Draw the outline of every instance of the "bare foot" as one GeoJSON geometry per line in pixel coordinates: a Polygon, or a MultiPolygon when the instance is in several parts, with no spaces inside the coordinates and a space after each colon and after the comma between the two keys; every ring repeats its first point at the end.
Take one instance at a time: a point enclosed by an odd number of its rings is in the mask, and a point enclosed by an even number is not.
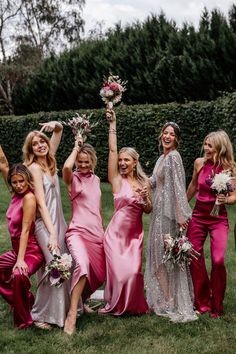
{"type": "Polygon", "coordinates": [[[64,328],[64,332],[69,335],[73,335],[75,333],[76,329],[76,318],[77,314],[76,313],[70,314],[68,313],[65,323],[64,328]]]}
{"type": "Polygon", "coordinates": [[[83,305],[84,307],[84,312],[89,314],[90,313],[94,313],[94,310],[87,305],[85,304],[83,305]]]}

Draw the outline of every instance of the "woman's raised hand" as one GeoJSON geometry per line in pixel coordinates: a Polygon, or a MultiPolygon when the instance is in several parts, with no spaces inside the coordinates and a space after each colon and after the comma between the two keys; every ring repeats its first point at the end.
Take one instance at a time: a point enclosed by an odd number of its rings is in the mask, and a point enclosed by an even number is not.
{"type": "Polygon", "coordinates": [[[74,143],[75,148],[78,148],[82,146],[84,142],[84,140],[81,134],[79,132],[75,137],[75,145],[74,143]]]}
{"type": "Polygon", "coordinates": [[[40,132],[44,132],[42,131],[48,132],[57,131],[61,131],[63,128],[62,124],[57,121],[49,121],[51,122],[39,123],[39,124],[41,127],[40,132]]]}
{"type": "Polygon", "coordinates": [[[114,110],[112,109],[107,108],[106,111],[106,118],[110,123],[116,121],[116,115],[114,110]]]}

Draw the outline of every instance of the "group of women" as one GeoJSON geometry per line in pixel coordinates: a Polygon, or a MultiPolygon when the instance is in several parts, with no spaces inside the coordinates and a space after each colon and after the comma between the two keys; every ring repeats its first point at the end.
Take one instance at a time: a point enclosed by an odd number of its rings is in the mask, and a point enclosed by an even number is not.
{"type": "Polygon", "coordinates": [[[55,121],[43,123],[40,131],[34,130],[27,135],[23,148],[24,163],[13,165],[8,172],[8,164],[4,152],[0,148],[0,168],[12,193],[12,199],[7,212],[8,229],[11,236],[12,250],[0,256],[0,293],[13,309],[15,325],[19,328],[26,328],[33,324],[44,329],[51,329],[53,324],[63,328],[68,335],[75,333],[78,310],[91,311],[83,303],[105,282],[104,300],[106,305],[98,311],[101,315],[110,314],[117,316],[124,314],[145,314],[151,311],[161,316],[165,316],[176,323],[196,320],[199,314],[208,311],[213,318],[223,315],[223,302],[226,283],[226,275],[224,259],[229,228],[225,204],[233,204],[236,200],[236,192],[218,196],[218,201],[222,203],[219,216],[211,216],[210,212],[215,202],[216,198],[206,181],[209,176],[224,170],[230,170],[235,174],[235,166],[232,145],[227,134],[223,131],[213,132],[206,137],[203,145],[204,157],[195,160],[193,177],[186,194],[185,185],[185,174],[181,157],[177,150],[180,138],[180,128],[175,122],[168,122],[163,126],[159,139],[163,152],[157,161],[152,175],[149,179],[143,171],[139,162],[139,156],[135,149],[126,146],[117,152],[116,125],[116,116],[114,110],[107,109],[106,116],[109,122],[109,142],[108,179],[112,186],[115,210],[111,220],[105,232],[101,214],[101,194],[99,178],[94,174],[97,159],[95,150],[78,135],[73,148],[64,165],[62,174],[69,193],[72,211],[69,226],[65,223],[62,208],[55,156],[62,134],[62,125],[55,121]],[[190,271],[187,263],[183,269],[177,264],[163,263],[165,248],[163,236],[167,234],[178,235],[180,228],[187,231],[187,236],[201,256],[191,262],[190,271]],[[61,287],[51,286],[45,277],[45,267],[53,258],[54,251],[59,254],[70,253],[74,261],[71,279],[62,283],[61,287]],[[144,278],[142,272],[142,261],[143,235],[142,216],[143,212],[151,214],[148,242],[147,259],[144,278]],[[211,237],[212,271],[209,280],[205,265],[203,247],[208,231],[211,237]],[[30,276],[37,272],[38,284],[35,301],[30,289],[30,276]],[[188,202],[197,191],[196,204],[192,214],[188,202]],[[50,141],[45,132],[53,132],[50,141]]]}

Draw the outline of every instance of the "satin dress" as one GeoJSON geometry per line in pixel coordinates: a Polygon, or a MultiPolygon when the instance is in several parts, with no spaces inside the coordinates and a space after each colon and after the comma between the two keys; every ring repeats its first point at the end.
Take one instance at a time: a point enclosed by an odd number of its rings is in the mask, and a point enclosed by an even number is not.
{"type": "MultiPolygon", "coordinates": [[[[69,296],[70,280],[65,281],[58,289],[56,286],[51,286],[49,282],[46,278],[42,281],[43,276],[44,278],[45,267],[43,266],[37,273],[39,287],[36,294],[36,299],[32,311],[32,317],[34,321],[43,322],[56,325],[60,327],[64,326],[65,319],[69,308],[70,297],[69,296]]],[[[43,173],[43,183],[46,203],[50,216],[58,237],[58,243],[61,255],[68,252],[65,242],[65,234],[67,226],[64,217],[61,202],[60,189],[58,177],[57,175],[50,177],[43,173]]],[[[43,252],[47,264],[49,262],[54,258],[48,249],[48,242],[49,234],[40,215],[36,219],[35,225],[36,225],[35,231],[38,242],[43,252]]]]}
{"type": "Polygon", "coordinates": [[[23,209],[23,200],[25,194],[15,194],[12,198],[6,214],[9,232],[11,236],[12,250],[9,251],[0,256],[0,293],[7,302],[9,303],[13,310],[14,323],[17,328],[28,328],[33,322],[30,312],[34,301],[34,297],[30,290],[31,284],[29,277],[39,269],[43,262],[43,255],[35,237],[35,225],[33,221],[30,229],[27,246],[24,259],[28,267],[28,275],[20,274],[19,270],[17,269],[12,273],[13,268],[17,260],[22,229],[23,209]]]}
{"type": "Polygon", "coordinates": [[[212,216],[210,215],[216,199],[215,195],[207,182],[209,178],[222,171],[222,166],[216,167],[212,161],[208,160],[199,172],[197,182],[197,188],[196,203],[193,210],[192,218],[189,224],[187,236],[192,243],[194,247],[201,255],[197,260],[193,260],[190,267],[193,281],[195,298],[194,305],[197,310],[202,313],[209,311],[212,317],[216,317],[223,314],[223,303],[226,286],[226,281],[227,275],[224,263],[228,237],[229,227],[227,215],[227,211],[224,204],[220,206],[219,216],[212,216]],[[210,234],[211,252],[211,258],[212,266],[211,273],[209,278],[206,267],[203,247],[208,234],[210,234]]]}
{"type": "Polygon", "coordinates": [[[141,270],[142,264],[143,231],[142,218],[143,210],[142,205],[135,196],[133,191],[126,178],[123,177],[120,191],[114,195],[115,212],[105,232],[104,247],[106,258],[106,276],[105,299],[107,303],[104,308],[99,311],[102,314],[110,314],[118,316],[125,314],[143,314],[149,311],[147,303],[144,294],[144,286],[143,275],[141,270]]]}
{"type": "Polygon", "coordinates": [[[105,279],[105,257],[103,245],[104,232],[100,210],[101,204],[101,198],[100,181],[98,177],[91,172],[84,174],[77,171],[73,173],[70,197],[72,208],[72,215],[66,235],[66,242],[69,250],[75,262],[75,266],[72,277],[71,292],[82,276],[86,276],[88,282],[83,292],[82,297],[85,300],[102,285],[105,279]]]}

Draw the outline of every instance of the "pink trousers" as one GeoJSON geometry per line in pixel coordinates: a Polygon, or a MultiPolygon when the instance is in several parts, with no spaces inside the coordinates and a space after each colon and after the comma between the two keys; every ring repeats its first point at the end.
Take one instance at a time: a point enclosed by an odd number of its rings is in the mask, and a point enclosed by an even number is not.
{"type": "MultiPolygon", "coordinates": [[[[39,247],[36,243],[31,243],[33,244],[28,244],[27,249],[25,255],[25,261],[28,266],[28,276],[20,273],[17,269],[12,274],[12,271],[17,259],[17,255],[14,250],[9,251],[0,256],[0,293],[7,302],[9,303],[13,310],[14,323],[16,327],[21,328],[25,328],[29,327],[33,323],[32,318],[30,312],[34,301],[34,297],[30,290],[31,284],[29,277],[37,271],[41,267],[43,260],[43,256],[39,247]]],[[[13,248],[18,249],[18,246],[13,248]]]]}
{"type": "Polygon", "coordinates": [[[223,313],[223,302],[226,286],[226,271],[224,261],[227,244],[229,227],[228,222],[226,209],[222,207],[219,217],[211,216],[210,213],[214,204],[210,203],[204,203],[197,201],[193,211],[193,215],[188,228],[187,236],[192,243],[196,251],[198,251],[201,255],[198,260],[193,260],[190,267],[193,282],[195,299],[194,304],[195,308],[202,313],[208,311],[215,315],[219,315],[223,313]],[[204,252],[203,246],[209,232],[210,238],[211,261],[212,265],[211,274],[209,279],[205,263],[204,252]]]}

